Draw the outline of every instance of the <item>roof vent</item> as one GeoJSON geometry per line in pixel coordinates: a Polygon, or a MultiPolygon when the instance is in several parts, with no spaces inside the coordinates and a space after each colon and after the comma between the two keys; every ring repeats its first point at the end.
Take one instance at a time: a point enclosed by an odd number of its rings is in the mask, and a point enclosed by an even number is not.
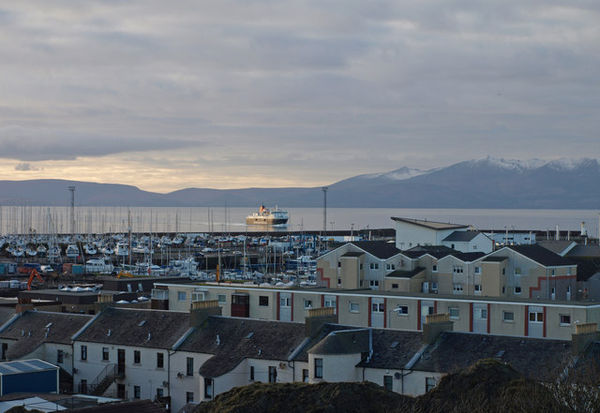
{"type": "Polygon", "coordinates": [[[143,320],[139,322],[138,325],[140,327],[144,326],[146,324],[146,320],[143,320]]]}
{"type": "Polygon", "coordinates": [[[147,341],[150,341],[151,339],[151,334],[149,331],[147,338],[146,342],[147,341]]]}
{"type": "Polygon", "coordinates": [[[111,329],[108,329],[107,332],[107,336],[110,337],[112,333],[111,329]]]}
{"type": "Polygon", "coordinates": [[[251,332],[244,338],[248,339],[252,338],[254,334],[254,332],[251,332]]]}
{"type": "Polygon", "coordinates": [[[54,324],[51,322],[49,323],[44,327],[47,329],[48,329],[54,324]]]}
{"type": "Polygon", "coordinates": [[[398,341],[393,341],[395,342],[392,342],[390,347],[392,348],[396,348],[397,347],[399,343],[398,341]]]}
{"type": "Polygon", "coordinates": [[[216,344],[218,347],[221,343],[220,337],[217,333],[216,340],[216,344]]]}
{"type": "Polygon", "coordinates": [[[493,357],[500,359],[505,354],[505,350],[501,350],[493,357]]]}
{"type": "Polygon", "coordinates": [[[261,356],[262,354],[262,350],[260,349],[258,349],[258,356],[261,356]]]}

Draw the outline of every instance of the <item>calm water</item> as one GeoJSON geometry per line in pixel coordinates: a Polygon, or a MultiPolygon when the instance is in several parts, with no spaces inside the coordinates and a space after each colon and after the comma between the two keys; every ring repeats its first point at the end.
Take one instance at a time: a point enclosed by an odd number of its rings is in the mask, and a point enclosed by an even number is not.
{"type": "MultiPolygon", "coordinates": [[[[378,228],[392,228],[394,223],[389,217],[396,216],[472,225],[482,229],[504,230],[504,228],[534,230],[554,230],[557,224],[561,230],[578,231],[583,221],[590,236],[598,236],[599,210],[537,210],[515,209],[406,209],[384,208],[327,208],[327,230],[378,228]]],[[[132,231],[137,232],[163,232],[256,231],[265,229],[245,226],[245,217],[255,211],[251,208],[177,208],[75,207],[75,232],[89,233],[126,232],[128,225],[128,211],[131,215],[132,231]]],[[[64,207],[2,206],[0,210],[0,232],[4,234],[11,233],[49,232],[66,233],[71,232],[70,208],[64,207]]],[[[289,208],[290,220],[287,230],[321,230],[323,226],[323,208],[289,208]]]]}

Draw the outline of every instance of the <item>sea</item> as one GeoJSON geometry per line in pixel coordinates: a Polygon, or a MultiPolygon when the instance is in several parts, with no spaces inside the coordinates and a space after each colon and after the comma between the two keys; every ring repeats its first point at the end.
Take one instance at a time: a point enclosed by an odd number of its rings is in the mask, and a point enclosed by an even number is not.
{"type": "Polygon", "coordinates": [[[599,233],[600,210],[544,209],[418,209],[396,208],[326,208],[287,208],[290,218],[286,228],[269,228],[245,225],[245,217],[254,212],[253,208],[239,207],[103,207],[77,206],[72,210],[68,207],[10,206],[0,206],[0,234],[67,233],[108,233],[127,232],[130,224],[133,232],[143,233],[182,232],[198,233],[207,232],[262,232],[266,230],[277,231],[322,231],[325,225],[327,231],[393,228],[391,217],[403,217],[470,225],[482,230],[526,230],[555,231],[557,226],[561,230],[580,231],[582,224],[590,236],[597,237],[599,233]]]}

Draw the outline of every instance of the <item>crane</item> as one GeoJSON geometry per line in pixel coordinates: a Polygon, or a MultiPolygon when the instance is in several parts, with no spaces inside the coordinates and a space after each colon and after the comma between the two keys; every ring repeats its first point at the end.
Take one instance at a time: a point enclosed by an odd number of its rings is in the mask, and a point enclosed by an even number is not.
{"type": "Polygon", "coordinates": [[[34,282],[34,278],[36,278],[41,282],[43,283],[44,281],[43,279],[39,273],[34,267],[29,273],[29,278],[27,284],[27,289],[31,291],[31,287],[33,280],[34,282]]]}

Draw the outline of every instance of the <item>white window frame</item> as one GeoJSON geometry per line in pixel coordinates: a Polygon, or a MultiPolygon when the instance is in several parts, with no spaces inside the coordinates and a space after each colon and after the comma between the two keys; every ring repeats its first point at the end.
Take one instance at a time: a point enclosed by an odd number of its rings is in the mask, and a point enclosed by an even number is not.
{"type": "Polygon", "coordinates": [[[354,313],[359,313],[360,311],[360,304],[355,302],[349,302],[349,312],[354,313]]]}
{"type": "Polygon", "coordinates": [[[502,318],[503,322],[510,323],[514,323],[514,312],[512,311],[502,311],[502,318]],[[508,314],[512,315],[510,316],[511,318],[509,319],[505,316],[508,314]]]}

